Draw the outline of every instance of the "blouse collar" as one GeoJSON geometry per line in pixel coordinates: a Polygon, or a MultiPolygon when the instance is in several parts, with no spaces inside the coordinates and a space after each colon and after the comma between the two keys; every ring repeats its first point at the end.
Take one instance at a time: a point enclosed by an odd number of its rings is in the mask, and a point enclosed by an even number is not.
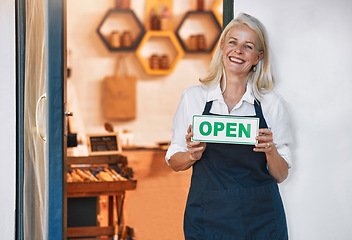
{"type": "MultiPolygon", "coordinates": [[[[215,87],[208,89],[207,102],[209,101],[213,101],[217,100],[221,102],[225,102],[224,101],[220,86],[220,83],[218,83],[215,87]]],[[[245,101],[249,103],[254,104],[254,102],[255,98],[253,94],[251,85],[248,83],[247,82],[246,90],[239,103],[243,104],[241,103],[244,101],[245,101]]]]}

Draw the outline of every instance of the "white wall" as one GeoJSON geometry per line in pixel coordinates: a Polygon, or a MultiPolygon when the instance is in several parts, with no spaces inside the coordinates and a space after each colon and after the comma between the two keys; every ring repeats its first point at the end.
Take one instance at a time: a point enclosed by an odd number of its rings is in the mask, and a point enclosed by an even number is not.
{"type": "Polygon", "coordinates": [[[1,136],[0,143],[1,161],[0,188],[0,214],[1,212],[0,223],[1,239],[14,239],[15,233],[15,166],[16,162],[15,135],[15,122],[16,124],[15,111],[15,0],[0,0],[0,56],[0,110],[1,114],[0,123],[0,130],[1,136]]]}
{"type": "Polygon", "coordinates": [[[351,239],[352,233],[352,193],[351,189],[352,175],[351,147],[352,143],[350,120],[352,116],[352,78],[350,72],[351,67],[352,43],[352,1],[340,0],[297,0],[293,1],[271,0],[235,0],[236,15],[240,12],[246,12],[260,19],[268,29],[271,46],[273,63],[278,81],[278,90],[286,99],[291,117],[295,142],[295,153],[293,165],[288,180],[281,185],[281,189],[287,212],[290,236],[294,240],[328,240],[335,239],[344,240],[351,239]]]}

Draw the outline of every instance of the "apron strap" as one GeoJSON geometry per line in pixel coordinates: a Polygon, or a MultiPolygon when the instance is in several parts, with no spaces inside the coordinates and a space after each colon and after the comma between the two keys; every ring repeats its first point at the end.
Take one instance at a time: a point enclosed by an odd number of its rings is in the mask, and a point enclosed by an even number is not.
{"type": "Polygon", "coordinates": [[[210,110],[212,106],[213,102],[214,101],[209,101],[208,103],[207,101],[204,109],[202,115],[210,115],[210,110]]]}
{"type": "Polygon", "coordinates": [[[256,114],[256,116],[260,119],[259,126],[261,128],[268,128],[268,126],[264,117],[263,114],[261,106],[261,103],[257,100],[254,101],[254,106],[256,114]]]}
{"type": "MultiPolygon", "coordinates": [[[[268,128],[268,126],[262,112],[261,103],[257,100],[254,101],[254,106],[256,114],[256,118],[257,116],[260,120],[259,125],[260,128],[268,128]]],[[[211,115],[210,112],[213,102],[214,101],[209,101],[208,103],[207,101],[202,114],[205,115],[211,115]]]]}

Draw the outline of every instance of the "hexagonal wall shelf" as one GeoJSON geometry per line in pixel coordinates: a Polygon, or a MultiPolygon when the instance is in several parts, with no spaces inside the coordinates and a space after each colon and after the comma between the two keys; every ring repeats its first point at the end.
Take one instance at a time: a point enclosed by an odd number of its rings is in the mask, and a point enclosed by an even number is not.
{"type": "Polygon", "coordinates": [[[176,35],[180,42],[185,52],[192,53],[210,53],[213,49],[217,42],[222,30],[220,25],[212,11],[189,11],[184,16],[176,31],[176,35]]]}
{"type": "Polygon", "coordinates": [[[178,62],[183,56],[184,52],[177,39],[173,32],[169,31],[147,31],[142,40],[136,51],[137,57],[142,65],[147,74],[156,75],[163,75],[170,74],[174,69],[178,62]],[[163,63],[163,55],[167,60],[166,66],[163,63]]]}
{"type": "Polygon", "coordinates": [[[110,9],[105,15],[98,27],[97,30],[98,35],[100,36],[107,48],[111,51],[132,51],[136,49],[139,44],[145,33],[144,27],[139,20],[133,11],[129,9],[110,9]]]}
{"type": "Polygon", "coordinates": [[[212,10],[220,25],[221,27],[223,24],[223,0],[217,0],[214,4],[212,8],[212,10]]]}

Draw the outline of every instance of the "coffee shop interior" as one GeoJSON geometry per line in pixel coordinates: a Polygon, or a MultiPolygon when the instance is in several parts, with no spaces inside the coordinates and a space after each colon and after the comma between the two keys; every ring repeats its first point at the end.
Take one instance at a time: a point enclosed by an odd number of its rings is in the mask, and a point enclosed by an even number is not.
{"type": "Polygon", "coordinates": [[[199,78],[205,76],[222,29],[223,0],[129,0],[67,0],[66,16],[67,26],[66,34],[67,54],[67,108],[68,112],[67,173],[67,239],[133,239],[152,240],[183,239],[183,214],[189,186],[191,170],[174,173],[165,161],[165,154],[172,137],[172,121],[182,94],[187,87],[199,84],[199,78]]]}

